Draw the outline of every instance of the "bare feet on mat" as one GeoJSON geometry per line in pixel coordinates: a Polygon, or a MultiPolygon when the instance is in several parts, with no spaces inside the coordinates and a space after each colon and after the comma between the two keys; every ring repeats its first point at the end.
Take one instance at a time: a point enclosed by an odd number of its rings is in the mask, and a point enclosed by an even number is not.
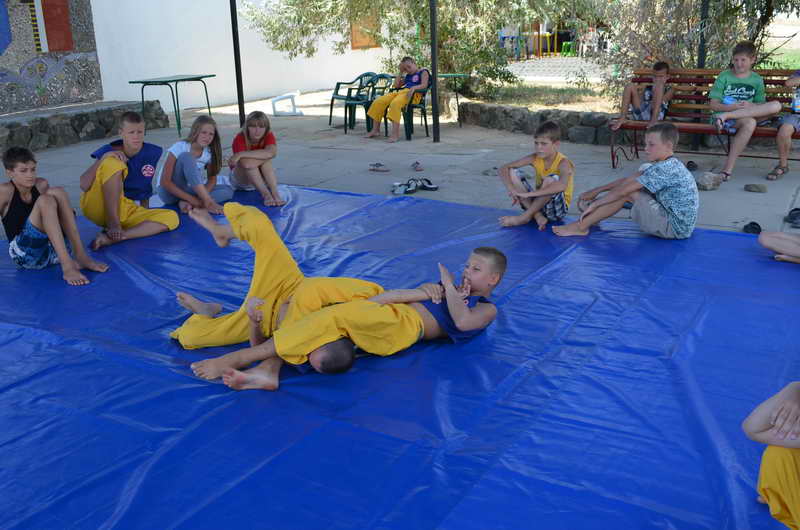
{"type": "Polygon", "coordinates": [[[759,495],[756,500],[758,500],[756,501],[763,504],[767,504],[767,502],[763,497],[759,495]]]}
{"type": "Polygon", "coordinates": [[[522,225],[528,222],[521,214],[516,216],[503,216],[498,219],[500,225],[504,227],[510,227],[522,225]]]}
{"type": "Polygon", "coordinates": [[[62,276],[65,282],[73,286],[88,285],[90,282],[79,270],[77,265],[74,261],[70,264],[62,264],[62,276]]]}
{"type": "Polygon", "coordinates": [[[791,255],[781,254],[776,254],[773,258],[777,261],[793,263],[800,263],[800,257],[796,257],[791,255]]]}
{"type": "Polygon", "coordinates": [[[228,230],[224,229],[227,228],[215,222],[207,210],[198,208],[194,208],[188,212],[189,218],[191,218],[201,226],[209,231],[214,238],[218,246],[223,247],[227,246],[231,237],[228,230]]]}
{"type": "Polygon", "coordinates": [[[234,352],[221,356],[196,362],[191,364],[191,368],[194,374],[201,378],[209,380],[220,378],[226,370],[242,368],[239,363],[237,356],[236,357],[234,352]]]}
{"type": "Polygon", "coordinates": [[[544,231],[547,225],[548,221],[547,217],[542,214],[541,212],[536,212],[538,213],[534,214],[534,218],[537,224],[540,231],[544,231]]]}
{"type": "Polygon", "coordinates": [[[585,236],[589,234],[589,230],[581,228],[578,222],[574,222],[566,225],[557,226],[553,226],[552,229],[555,234],[562,237],[567,236],[585,236]]]}
{"type": "Polygon", "coordinates": [[[281,363],[280,359],[272,359],[264,362],[255,367],[245,371],[230,369],[224,371],[222,376],[224,384],[235,390],[257,389],[273,391],[278,389],[279,385],[279,372],[281,363]]]}
{"type": "Polygon", "coordinates": [[[88,256],[84,254],[84,255],[76,257],[75,261],[78,265],[80,269],[86,269],[97,272],[106,272],[109,267],[106,263],[97,261],[88,256]]]}
{"type": "Polygon", "coordinates": [[[222,306],[218,303],[204,302],[189,294],[184,292],[178,292],[176,296],[178,303],[183,307],[193,313],[212,317],[218,314],[222,310],[222,306]]]}
{"type": "Polygon", "coordinates": [[[278,206],[278,207],[282,206],[286,204],[286,200],[285,200],[279,195],[274,195],[274,206],[278,206]]]}
{"type": "Polygon", "coordinates": [[[101,231],[90,244],[90,248],[95,251],[96,251],[103,247],[113,244],[114,242],[106,233],[105,231],[101,231]]]}
{"type": "Polygon", "coordinates": [[[186,214],[193,209],[192,205],[188,202],[183,200],[180,200],[178,204],[180,212],[186,214]]]}

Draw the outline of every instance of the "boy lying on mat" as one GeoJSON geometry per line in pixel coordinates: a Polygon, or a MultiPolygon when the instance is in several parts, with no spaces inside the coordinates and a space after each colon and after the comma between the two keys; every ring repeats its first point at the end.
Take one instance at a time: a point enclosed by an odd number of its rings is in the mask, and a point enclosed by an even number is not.
{"type": "Polygon", "coordinates": [[[457,286],[451,273],[439,263],[441,284],[424,284],[418,288],[385,291],[366,300],[358,300],[325,307],[291,323],[282,323],[269,339],[260,333],[260,313],[252,309],[259,301],[251,302],[251,347],[235,351],[220,357],[193,363],[192,370],[198,376],[209,380],[222,377],[225,384],[236,390],[249,389],[277,390],[279,383],[279,371],[284,361],[294,365],[308,363],[320,373],[343,373],[351,367],[355,357],[353,345],[368,353],[387,356],[407,348],[419,341],[448,338],[454,342],[462,342],[482,332],[497,316],[496,306],[487,299],[506,270],[506,256],[492,247],[480,247],[473,250],[463,274],[462,283],[457,286]],[[260,360],[254,368],[243,369],[260,360]]]}

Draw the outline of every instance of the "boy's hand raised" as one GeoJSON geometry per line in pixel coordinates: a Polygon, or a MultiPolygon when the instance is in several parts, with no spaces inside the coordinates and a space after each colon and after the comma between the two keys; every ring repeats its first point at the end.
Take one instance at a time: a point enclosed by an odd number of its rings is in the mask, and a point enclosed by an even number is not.
{"type": "Polygon", "coordinates": [[[449,288],[454,287],[454,278],[447,268],[442,264],[438,263],[440,274],[440,279],[445,289],[445,290],[449,288]]]}

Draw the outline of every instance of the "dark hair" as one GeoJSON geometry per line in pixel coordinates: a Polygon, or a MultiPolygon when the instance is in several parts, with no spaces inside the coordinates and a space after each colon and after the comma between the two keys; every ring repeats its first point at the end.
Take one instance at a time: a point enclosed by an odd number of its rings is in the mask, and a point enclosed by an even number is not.
{"type": "Polygon", "coordinates": [[[33,153],[28,148],[22,147],[10,147],[3,153],[3,164],[6,170],[13,170],[17,164],[21,163],[36,162],[33,153]]]}
{"type": "Polygon", "coordinates": [[[553,142],[560,141],[561,137],[561,130],[560,126],[556,123],[552,121],[545,121],[538,126],[534,134],[534,138],[545,137],[549,139],[553,142]]]}
{"type": "Polygon", "coordinates": [[[355,360],[355,345],[349,338],[345,337],[326,344],[314,350],[321,355],[319,365],[319,372],[327,374],[337,374],[347,372],[352,366],[355,360]]]}
{"type": "Polygon", "coordinates": [[[400,62],[402,63],[411,62],[416,64],[416,62],[413,58],[409,56],[406,56],[402,58],[400,62]]]}
{"type": "Polygon", "coordinates": [[[755,45],[751,42],[747,41],[741,41],[735,45],[732,52],[732,56],[743,54],[747,55],[754,58],[757,52],[755,45]]]}
{"type": "Polygon", "coordinates": [[[505,272],[507,267],[507,257],[500,251],[493,247],[484,246],[486,247],[480,247],[473,249],[472,253],[488,259],[494,272],[498,273],[501,279],[505,272]]]}
{"type": "Polygon", "coordinates": [[[672,123],[666,122],[660,122],[647,127],[645,134],[659,134],[660,138],[662,142],[668,142],[672,144],[673,148],[677,145],[679,137],[679,131],[672,123]]]}
{"type": "Polygon", "coordinates": [[[120,129],[124,123],[135,124],[139,124],[144,122],[143,117],[138,112],[132,111],[127,111],[120,116],[119,123],[120,129]]]}
{"type": "Polygon", "coordinates": [[[653,72],[666,70],[669,71],[669,65],[667,62],[663,61],[659,61],[654,64],[652,68],[653,72]]]}

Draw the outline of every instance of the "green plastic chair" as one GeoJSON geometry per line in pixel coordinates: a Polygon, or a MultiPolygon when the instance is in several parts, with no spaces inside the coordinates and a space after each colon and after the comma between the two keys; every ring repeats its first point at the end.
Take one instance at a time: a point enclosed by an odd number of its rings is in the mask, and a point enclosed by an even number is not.
{"type": "MultiPolygon", "coordinates": [[[[417,99],[416,95],[419,94],[418,103],[409,103],[402,112],[402,116],[405,132],[406,140],[410,141],[414,131],[413,120],[413,113],[415,109],[420,109],[421,121],[425,125],[426,137],[429,137],[429,131],[427,119],[427,109],[426,100],[428,92],[435,81],[429,70],[429,85],[426,89],[415,91],[414,99],[417,99]]],[[[385,136],[388,136],[388,118],[384,112],[383,123],[384,121],[385,136]]],[[[393,91],[402,89],[392,89],[393,91]]]]}
{"type": "MultiPolygon", "coordinates": [[[[369,94],[362,91],[364,87],[376,74],[373,72],[366,72],[361,74],[353,80],[348,82],[341,81],[336,83],[331,97],[329,117],[329,125],[332,125],[332,114],[335,101],[344,101],[346,106],[348,101],[353,101],[357,98],[362,97],[367,98],[369,94]]],[[[345,112],[345,133],[347,126],[347,112],[345,112]]]]}
{"type": "Polygon", "coordinates": [[[394,75],[384,73],[376,75],[371,81],[371,91],[369,100],[363,103],[359,103],[364,107],[367,125],[367,129],[371,130],[373,120],[366,114],[373,101],[374,101],[388,92],[392,89],[395,79],[394,75]]]}

